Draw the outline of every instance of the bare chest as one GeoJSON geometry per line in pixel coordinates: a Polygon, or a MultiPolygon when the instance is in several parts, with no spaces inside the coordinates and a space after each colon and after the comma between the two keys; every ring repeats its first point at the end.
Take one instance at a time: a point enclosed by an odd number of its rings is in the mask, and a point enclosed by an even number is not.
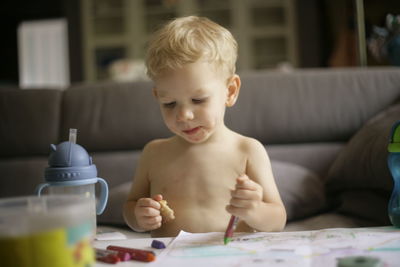
{"type": "Polygon", "coordinates": [[[168,153],[162,156],[154,162],[153,166],[149,172],[149,176],[151,183],[151,193],[162,194],[166,197],[176,198],[178,194],[180,199],[187,197],[191,199],[198,199],[199,201],[203,198],[215,197],[223,195],[224,200],[233,188],[237,177],[245,172],[246,160],[245,156],[237,151],[231,149],[225,150],[217,149],[219,150],[208,150],[203,153],[200,151],[185,151],[185,153],[168,153]]]}

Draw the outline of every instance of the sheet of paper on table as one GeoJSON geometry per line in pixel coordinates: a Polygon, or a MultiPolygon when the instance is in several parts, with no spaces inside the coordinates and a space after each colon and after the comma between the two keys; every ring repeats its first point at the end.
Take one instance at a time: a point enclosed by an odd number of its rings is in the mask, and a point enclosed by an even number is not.
{"type": "Polygon", "coordinates": [[[95,236],[95,240],[101,241],[112,240],[120,240],[127,239],[126,235],[123,234],[123,233],[116,231],[105,231],[101,232],[97,232],[95,236]]]}
{"type": "Polygon", "coordinates": [[[177,266],[204,267],[211,263],[215,266],[294,266],[317,266],[332,267],[337,265],[337,258],[352,256],[365,256],[378,258],[383,262],[383,266],[399,266],[400,258],[400,230],[390,227],[380,228],[341,228],[310,231],[269,233],[262,232],[254,233],[237,233],[228,245],[223,245],[223,233],[218,232],[194,234],[181,232],[161,254],[153,265],[168,266],[177,266]]]}

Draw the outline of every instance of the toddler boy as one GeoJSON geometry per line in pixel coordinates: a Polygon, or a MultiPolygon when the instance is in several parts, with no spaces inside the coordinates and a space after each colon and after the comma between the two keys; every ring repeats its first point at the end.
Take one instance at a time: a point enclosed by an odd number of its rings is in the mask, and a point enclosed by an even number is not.
{"type": "Polygon", "coordinates": [[[154,82],[153,94],[159,103],[164,123],[175,136],[152,141],[144,147],[133,181],[130,193],[124,207],[124,217],[128,225],[136,231],[151,231],[152,236],[176,236],[181,229],[190,232],[224,232],[232,214],[240,218],[236,231],[279,231],[284,228],[286,221],[286,213],[274,180],[269,159],[263,145],[256,140],[236,133],[226,127],[224,123],[225,108],[233,106],[237,99],[241,83],[240,78],[235,72],[235,65],[237,57],[237,43],[229,31],[206,18],[190,16],[173,20],[156,32],[149,45],[146,61],[148,75],[154,82]],[[160,202],[163,198],[174,211],[175,219],[167,221],[160,214],[160,202]]]}

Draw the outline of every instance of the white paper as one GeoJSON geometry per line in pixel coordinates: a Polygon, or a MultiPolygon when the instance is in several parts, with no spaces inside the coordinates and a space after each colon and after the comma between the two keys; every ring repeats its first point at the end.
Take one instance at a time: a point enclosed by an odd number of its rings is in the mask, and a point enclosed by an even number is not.
{"type": "Polygon", "coordinates": [[[383,262],[383,266],[400,266],[400,230],[390,227],[384,228],[341,228],[312,231],[268,233],[263,232],[253,233],[237,233],[228,245],[223,245],[223,233],[218,232],[210,233],[193,234],[185,232],[180,233],[158,258],[154,265],[202,267],[207,266],[247,266],[314,266],[333,267],[337,265],[337,259],[350,256],[366,256],[379,258],[383,262]]]}
{"type": "Polygon", "coordinates": [[[96,234],[95,239],[95,240],[102,241],[119,240],[127,239],[126,235],[123,234],[123,233],[115,231],[111,231],[107,232],[101,232],[96,234]]]}

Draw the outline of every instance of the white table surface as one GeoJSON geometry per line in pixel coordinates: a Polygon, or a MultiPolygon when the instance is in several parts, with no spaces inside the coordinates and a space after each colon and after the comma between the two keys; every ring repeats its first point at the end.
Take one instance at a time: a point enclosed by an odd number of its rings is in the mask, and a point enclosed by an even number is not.
{"type": "MultiPolygon", "coordinates": [[[[155,249],[151,247],[151,244],[154,239],[164,242],[165,245],[168,246],[174,238],[170,237],[166,238],[151,238],[149,233],[138,233],[128,230],[124,230],[116,228],[100,227],[101,229],[106,231],[109,230],[113,231],[117,231],[126,235],[127,239],[120,240],[100,241],[96,240],[93,244],[95,248],[105,249],[109,245],[114,245],[128,247],[153,251],[156,255],[156,256],[160,254],[164,249],[155,249]]],[[[123,266],[144,266],[150,264],[146,262],[132,261],[127,261],[125,262],[120,262],[116,264],[109,264],[97,262],[94,267],[109,266],[107,267],[114,266],[118,267],[123,266]]],[[[388,228],[389,230],[396,228],[386,226],[384,227],[358,228],[358,229],[362,229],[366,230],[371,229],[384,229],[388,228]]],[[[400,266],[396,264],[394,264],[389,266],[400,266]]],[[[157,262],[158,258],[156,257],[156,260],[153,262],[157,262]]],[[[356,230],[357,228],[353,228],[356,230]]]]}

